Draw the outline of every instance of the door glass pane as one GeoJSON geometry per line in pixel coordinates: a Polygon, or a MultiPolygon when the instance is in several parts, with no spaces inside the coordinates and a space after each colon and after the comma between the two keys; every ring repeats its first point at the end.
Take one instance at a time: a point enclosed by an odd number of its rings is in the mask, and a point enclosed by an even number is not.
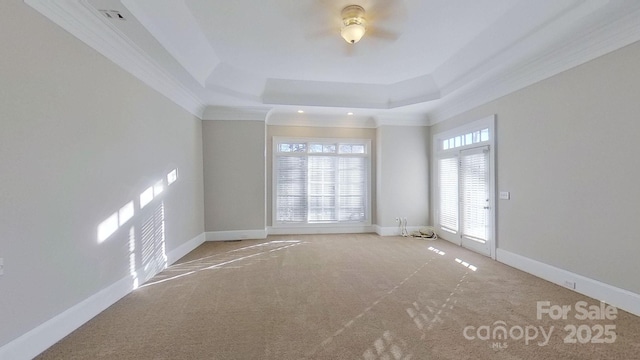
{"type": "Polygon", "coordinates": [[[440,226],[451,231],[456,232],[458,231],[458,169],[457,158],[452,157],[450,158],[439,159],[438,165],[439,181],[439,190],[440,208],[438,213],[440,226]]]}
{"type": "Polygon", "coordinates": [[[461,155],[460,178],[460,192],[462,208],[461,207],[462,227],[462,235],[470,237],[478,241],[484,242],[488,240],[488,223],[489,217],[488,204],[488,183],[487,154],[483,151],[476,150],[470,153],[462,152],[461,155]]]}

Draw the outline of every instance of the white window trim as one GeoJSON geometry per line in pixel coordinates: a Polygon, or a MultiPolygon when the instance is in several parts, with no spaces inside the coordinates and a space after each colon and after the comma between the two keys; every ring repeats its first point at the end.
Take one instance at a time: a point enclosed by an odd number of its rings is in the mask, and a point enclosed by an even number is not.
{"type": "Polygon", "coordinates": [[[272,212],[272,228],[277,229],[321,229],[339,228],[352,229],[357,228],[368,229],[372,223],[372,207],[371,194],[372,190],[371,165],[372,161],[371,156],[372,151],[370,139],[345,138],[319,138],[297,137],[284,137],[274,136],[272,140],[272,190],[271,194],[272,212]],[[367,221],[359,222],[338,222],[316,223],[307,223],[303,224],[295,223],[279,223],[277,220],[277,158],[278,154],[285,154],[288,156],[335,156],[337,157],[345,155],[365,158],[367,166],[366,175],[367,181],[365,215],[367,221]],[[293,143],[336,144],[361,144],[365,145],[365,154],[313,153],[309,153],[309,147],[307,144],[307,151],[303,153],[289,152],[279,153],[278,148],[279,144],[289,142],[293,143]]]}
{"type": "MultiPolygon", "coordinates": [[[[432,192],[434,200],[431,211],[432,210],[434,226],[437,230],[442,228],[438,222],[439,210],[439,193],[437,188],[438,176],[438,159],[456,154],[463,150],[476,148],[484,146],[489,146],[490,167],[489,171],[490,181],[490,194],[492,195],[489,203],[491,215],[490,227],[489,232],[491,239],[489,247],[491,258],[495,259],[497,246],[497,235],[496,226],[497,222],[496,213],[497,200],[496,185],[496,151],[495,147],[496,139],[496,115],[494,114],[455,128],[432,135],[432,153],[436,156],[432,162],[432,192]],[[442,143],[443,141],[453,137],[484,129],[489,127],[489,140],[445,150],[443,150],[442,143]]],[[[442,231],[438,234],[446,240],[460,245],[461,241],[459,229],[457,233],[451,233],[447,231],[442,231]]]]}
{"type": "Polygon", "coordinates": [[[462,150],[475,148],[488,145],[493,146],[494,145],[495,131],[495,115],[478,120],[473,122],[444,132],[438,133],[433,136],[434,153],[438,157],[448,153],[457,153],[462,150]],[[444,141],[457,136],[462,136],[466,134],[487,129],[488,127],[490,133],[489,140],[477,142],[472,144],[460,146],[444,150],[442,144],[444,141]]]}

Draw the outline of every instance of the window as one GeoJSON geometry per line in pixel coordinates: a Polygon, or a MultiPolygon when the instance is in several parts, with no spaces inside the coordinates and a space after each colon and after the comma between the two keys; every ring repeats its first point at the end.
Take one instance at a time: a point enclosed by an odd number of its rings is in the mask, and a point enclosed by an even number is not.
{"type": "Polygon", "coordinates": [[[274,159],[273,163],[274,185],[274,226],[283,225],[366,223],[370,222],[369,179],[370,153],[370,140],[296,139],[288,139],[274,138],[274,159]]]}
{"type": "Polygon", "coordinates": [[[489,139],[489,128],[485,128],[480,130],[449,138],[441,141],[441,145],[440,150],[447,150],[475,144],[483,142],[487,142],[489,139]]]}

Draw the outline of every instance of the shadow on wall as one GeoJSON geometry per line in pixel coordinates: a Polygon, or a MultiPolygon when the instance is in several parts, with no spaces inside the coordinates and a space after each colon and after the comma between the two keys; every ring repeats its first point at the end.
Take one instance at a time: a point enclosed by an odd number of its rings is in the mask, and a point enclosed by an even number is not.
{"type": "Polygon", "coordinates": [[[138,198],[130,201],[98,225],[97,230],[97,240],[99,244],[106,242],[120,229],[129,226],[128,237],[129,271],[132,281],[132,286],[135,290],[139,285],[167,267],[168,263],[165,245],[165,211],[164,202],[160,196],[169,187],[177,181],[178,177],[177,169],[172,169],[165,178],[158,181],[143,191],[138,198]]]}

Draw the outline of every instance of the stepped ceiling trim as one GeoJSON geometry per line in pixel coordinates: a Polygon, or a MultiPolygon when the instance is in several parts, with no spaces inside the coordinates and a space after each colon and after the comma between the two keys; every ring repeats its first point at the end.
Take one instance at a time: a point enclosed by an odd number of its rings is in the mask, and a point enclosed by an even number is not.
{"type": "MultiPolygon", "coordinates": [[[[390,122],[394,124],[433,124],[640,40],[640,2],[627,0],[560,1],[542,4],[536,1],[474,0],[433,8],[419,0],[398,1],[397,19],[386,23],[390,31],[399,34],[396,39],[363,38],[355,47],[355,55],[344,52],[344,46],[353,46],[336,36],[341,43],[316,30],[327,20],[327,14],[305,21],[293,21],[311,10],[322,12],[317,5],[328,1],[292,2],[281,0],[258,4],[249,0],[226,2],[198,0],[24,0],[29,5],[139,79],[193,114],[203,119],[258,120],[281,124],[288,122],[325,125],[330,117],[363,127],[378,126],[390,118],[415,120],[390,122]],[[443,22],[437,23],[444,29],[424,28],[414,14],[430,17],[430,11],[441,11],[453,23],[473,6],[476,17],[465,18],[469,24],[459,31],[443,22]],[[282,55],[288,39],[272,38],[282,30],[276,20],[289,19],[288,25],[303,34],[288,40],[301,49],[282,55]],[[223,27],[241,15],[263,27],[257,35],[251,29],[223,27]],[[99,10],[104,8],[115,9],[125,14],[126,21],[108,20],[99,10]],[[237,9],[254,3],[254,9],[245,14],[237,14],[237,9]],[[305,121],[296,116],[296,110],[303,108],[307,112],[305,121]],[[304,59],[300,67],[286,66],[289,61],[304,59]],[[440,60],[424,57],[431,52],[440,54],[440,60]],[[358,113],[356,117],[344,118],[347,110],[358,113]],[[227,13],[201,11],[224,9],[227,13]],[[500,11],[488,9],[488,5],[496,5],[500,11]]],[[[388,4],[381,0],[352,0],[366,8],[388,4]]],[[[336,0],[334,7],[343,5],[346,0],[336,0]]]]}

